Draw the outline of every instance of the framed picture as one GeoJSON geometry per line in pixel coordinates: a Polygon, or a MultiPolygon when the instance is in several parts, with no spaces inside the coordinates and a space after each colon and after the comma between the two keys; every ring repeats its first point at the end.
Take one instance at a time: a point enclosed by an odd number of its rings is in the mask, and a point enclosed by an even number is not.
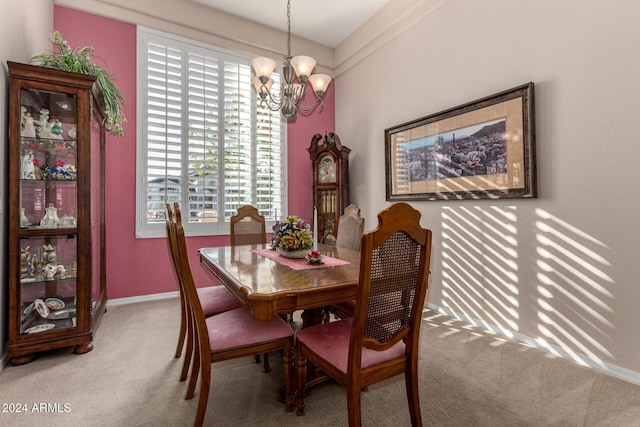
{"type": "Polygon", "coordinates": [[[534,83],[528,83],[521,86],[385,130],[386,194],[387,201],[410,200],[447,200],[468,199],[537,198],[536,179],[535,148],[534,83]]]}

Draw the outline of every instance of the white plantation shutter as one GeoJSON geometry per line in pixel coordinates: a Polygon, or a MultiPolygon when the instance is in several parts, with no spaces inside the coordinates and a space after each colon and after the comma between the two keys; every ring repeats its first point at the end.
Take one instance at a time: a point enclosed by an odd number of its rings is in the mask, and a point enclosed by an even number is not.
{"type": "Polygon", "coordinates": [[[240,205],[252,204],[253,166],[255,162],[252,146],[252,130],[251,75],[250,66],[225,61],[224,68],[224,121],[225,125],[224,146],[224,165],[225,187],[224,197],[225,201],[225,215],[232,216],[240,205]]]}
{"type": "MultiPolygon", "coordinates": [[[[271,111],[267,108],[260,108],[256,114],[256,127],[255,131],[256,137],[255,151],[256,155],[255,162],[256,181],[255,190],[255,205],[262,215],[266,215],[275,207],[286,206],[284,197],[286,193],[284,188],[286,172],[282,165],[287,165],[282,142],[284,138],[281,132],[280,119],[280,113],[271,111]]],[[[275,82],[272,87],[278,96],[279,78],[274,78],[275,82]]],[[[280,213],[277,220],[287,213],[285,208],[278,208],[280,213]]]]}
{"type": "Polygon", "coordinates": [[[218,176],[219,144],[219,92],[218,88],[219,74],[219,59],[206,53],[188,52],[188,89],[187,93],[188,101],[188,172],[185,180],[188,184],[188,222],[218,222],[219,203],[217,189],[220,183],[218,176]]]}
{"type": "Polygon", "coordinates": [[[147,125],[146,186],[148,191],[146,201],[147,218],[150,223],[158,222],[164,223],[164,216],[159,213],[164,210],[164,201],[181,201],[181,190],[179,186],[182,167],[181,162],[181,74],[181,55],[180,51],[170,46],[148,43],[148,68],[147,81],[148,85],[146,101],[147,115],[147,125]]]}
{"type": "MultiPolygon", "coordinates": [[[[250,59],[194,42],[139,27],[139,49],[138,74],[144,84],[139,95],[138,115],[139,121],[138,156],[137,214],[136,233],[138,237],[157,237],[165,234],[165,201],[178,201],[181,205],[183,223],[189,235],[228,234],[228,220],[241,205],[250,204],[257,207],[269,222],[286,212],[286,163],[284,127],[280,114],[260,107],[251,84],[250,59]]],[[[279,75],[273,75],[277,87],[279,75]]]]}

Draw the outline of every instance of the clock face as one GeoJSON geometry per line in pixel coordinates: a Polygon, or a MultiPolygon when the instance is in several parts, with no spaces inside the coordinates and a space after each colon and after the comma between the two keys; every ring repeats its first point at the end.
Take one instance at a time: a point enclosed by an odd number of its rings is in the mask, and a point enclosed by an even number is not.
{"type": "Polygon", "coordinates": [[[333,158],[329,155],[322,157],[318,166],[318,181],[321,183],[332,183],[336,182],[336,166],[333,158]]]}

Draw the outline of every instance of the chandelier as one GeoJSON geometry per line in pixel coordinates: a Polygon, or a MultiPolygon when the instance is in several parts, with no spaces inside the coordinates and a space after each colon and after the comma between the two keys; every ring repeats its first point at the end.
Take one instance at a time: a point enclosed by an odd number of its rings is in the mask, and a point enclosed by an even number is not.
{"type": "Polygon", "coordinates": [[[254,58],[251,62],[255,75],[252,79],[253,86],[260,98],[260,105],[274,111],[280,110],[283,117],[288,119],[295,118],[298,112],[304,115],[308,115],[318,106],[323,105],[323,97],[332,78],[325,74],[311,74],[316,64],[316,60],[308,56],[291,56],[291,25],[290,0],[287,2],[287,20],[288,24],[287,35],[287,54],[284,59],[282,78],[279,95],[271,92],[274,81],[271,76],[276,67],[276,63],[272,58],[260,57],[254,58]],[[301,104],[308,84],[312,86],[315,96],[313,102],[307,105],[301,104]]]}

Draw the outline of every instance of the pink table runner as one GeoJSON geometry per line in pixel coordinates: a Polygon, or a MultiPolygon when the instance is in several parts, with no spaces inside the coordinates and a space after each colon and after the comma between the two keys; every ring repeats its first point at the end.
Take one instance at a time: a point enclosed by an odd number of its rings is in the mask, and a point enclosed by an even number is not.
{"type": "Polygon", "coordinates": [[[324,264],[309,264],[308,260],[304,258],[300,259],[293,259],[281,256],[275,251],[268,249],[253,249],[251,252],[273,260],[294,270],[302,270],[336,266],[349,264],[349,262],[340,259],[329,257],[325,255],[322,256],[321,260],[324,264]]]}

